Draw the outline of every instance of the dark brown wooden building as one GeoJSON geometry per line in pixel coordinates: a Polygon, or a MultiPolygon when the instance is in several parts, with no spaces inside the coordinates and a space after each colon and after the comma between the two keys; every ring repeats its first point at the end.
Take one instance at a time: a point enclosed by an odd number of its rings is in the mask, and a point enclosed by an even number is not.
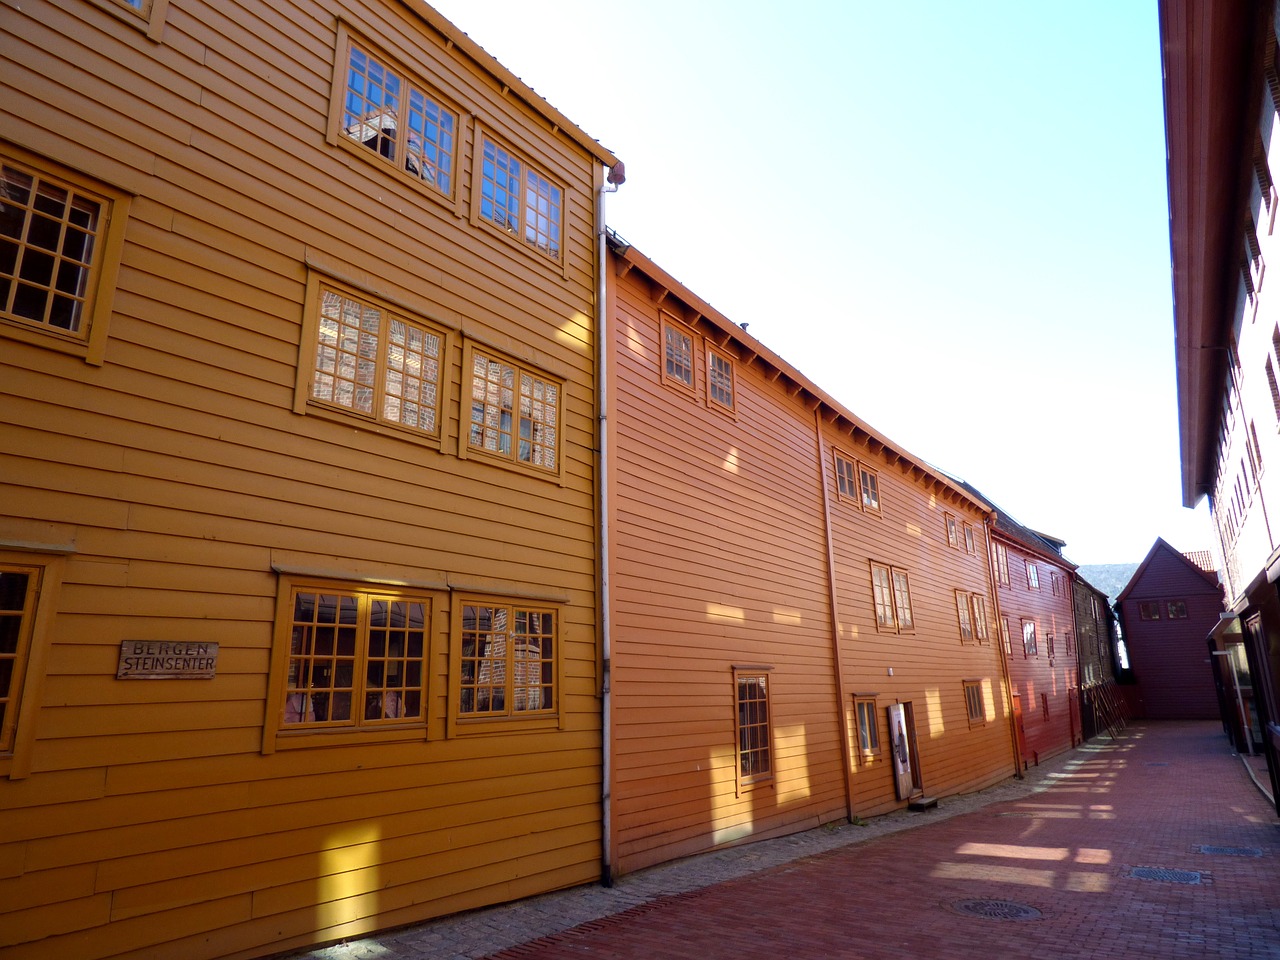
{"type": "Polygon", "coordinates": [[[1135,687],[1127,693],[1135,716],[1151,719],[1215,719],[1221,715],[1207,640],[1218,625],[1222,608],[1222,590],[1215,577],[1161,539],[1157,540],[1117,599],[1120,621],[1135,687]]]}

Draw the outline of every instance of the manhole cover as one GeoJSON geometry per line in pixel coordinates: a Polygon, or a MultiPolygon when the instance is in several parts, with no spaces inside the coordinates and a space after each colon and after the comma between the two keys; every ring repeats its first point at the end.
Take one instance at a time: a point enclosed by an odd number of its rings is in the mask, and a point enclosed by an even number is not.
{"type": "Polygon", "coordinates": [[[1198,871],[1187,871],[1163,868],[1143,867],[1132,867],[1129,876],[1137,879],[1184,884],[1200,884],[1202,880],[1202,873],[1198,871]]]}
{"type": "Polygon", "coordinates": [[[953,911],[962,915],[1002,921],[1021,921],[1039,919],[1043,916],[1041,911],[1029,905],[1006,900],[973,899],[954,902],[949,905],[953,911]]]}
{"type": "Polygon", "coordinates": [[[1263,851],[1259,848],[1202,845],[1195,849],[1204,854],[1230,856],[1253,857],[1263,857],[1263,851]]]}

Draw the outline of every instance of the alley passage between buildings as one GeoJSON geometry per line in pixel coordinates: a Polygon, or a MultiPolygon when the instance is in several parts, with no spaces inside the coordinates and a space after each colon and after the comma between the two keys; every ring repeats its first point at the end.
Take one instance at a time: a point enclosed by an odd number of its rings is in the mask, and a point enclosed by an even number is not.
{"type": "MultiPolygon", "coordinates": [[[[377,958],[527,960],[769,960],[1031,958],[1114,960],[1125,958],[1280,958],[1280,827],[1273,808],[1252,781],[1215,721],[1132,725],[1116,742],[1102,736],[1031,776],[1035,789],[1017,790],[1015,799],[942,801],[974,808],[942,819],[913,813],[915,826],[794,859],[770,860],[769,849],[807,841],[788,837],[736,849],[733,857],[777,864],[731,879],[637,903],[585,922],[567,921],[559,932],[521,938],[520,931],[556,923],[634,886],[631,897],[643,890],[645,878],[625,878],[616,889],[581,888],[305,954],[317,958],[377,958]]],[[[674,866],[712,878],[720,854],[707,854],[674,866]]]]}

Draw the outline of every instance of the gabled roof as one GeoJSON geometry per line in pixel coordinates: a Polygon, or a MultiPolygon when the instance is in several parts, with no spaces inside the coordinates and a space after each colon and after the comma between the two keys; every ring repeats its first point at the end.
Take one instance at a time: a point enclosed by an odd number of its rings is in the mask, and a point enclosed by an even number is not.
{"type": "Polygon", "coordinates": [[[1116,603],[1124,601],[1141,581],[1154,557],[1162,551],[1173,557],[1213,588],[1219,588],[1219,582],[1216,573],[1206,571],[1182,553],[1176,550],[1161,538],[1157,538],[1151,549],[1117,597],[1116,603]]]}
{"type": "Polygon", "coordinates": [[[607,234],[609,250],[623,261],[625,271],[633,270],[645,276],[662,291],[662,299],[670,298],[683,304],[695,319],[703,321],[713,328],[720,347],[732,342],[740,353],[740,363],[759,363],[769,371],[770,378],[779,382],[789,394],[811,409],[817,410],[824,421],[849,434],[852,439],[864,444],[887,463],[946,500],[966,503],[983,513],[990,513],[993,508],[974,490],[953,480],[949,475],[910,453],[865,423],[794,367],[690,290],[611,229],[607,234]]]}

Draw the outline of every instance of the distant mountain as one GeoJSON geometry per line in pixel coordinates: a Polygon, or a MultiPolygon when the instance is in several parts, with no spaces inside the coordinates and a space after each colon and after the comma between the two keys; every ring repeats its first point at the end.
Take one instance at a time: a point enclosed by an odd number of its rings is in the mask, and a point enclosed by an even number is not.
{"type": "Polygon", "coordinates": [[[1114,605],[1118,595],[1128,583],[1139,566],[1140,562],[1131,563],[1080,565],[1077,571],[1082,577],[1099,590],[1106,592],[1110,604],[1114,605]]]}

